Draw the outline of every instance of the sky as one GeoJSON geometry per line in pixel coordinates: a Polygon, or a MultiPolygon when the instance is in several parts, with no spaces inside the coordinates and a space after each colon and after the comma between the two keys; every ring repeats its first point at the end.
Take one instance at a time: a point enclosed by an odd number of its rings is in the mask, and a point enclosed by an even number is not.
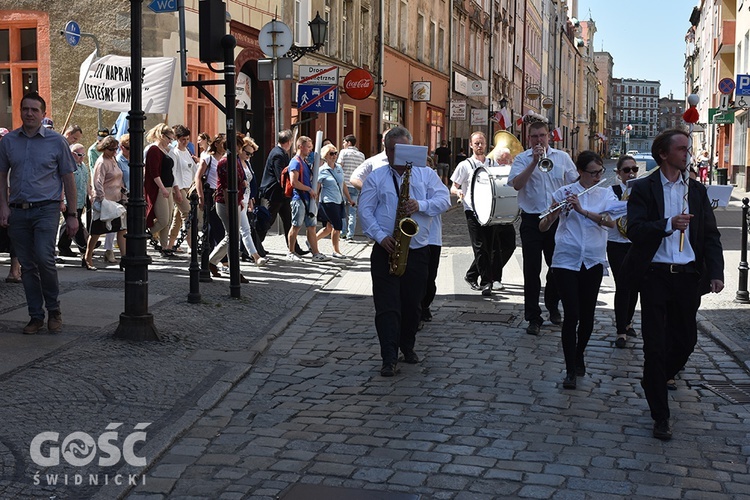
{"type": "Polygon", "coordinates": [[[675,99],[684,99],[684,74],[685,34],[690,27],[689,18],[694,7],[698,4],[698,0],[629,0],[625,1],[605,0],[578,0],[578,15],[580,20],[594,19],[597,31],[594,37],[594,50],[609,52],[613,58],[613,78],[631,78],[660,81],[660,97],[667,97],[671,91],[675,99]]]}

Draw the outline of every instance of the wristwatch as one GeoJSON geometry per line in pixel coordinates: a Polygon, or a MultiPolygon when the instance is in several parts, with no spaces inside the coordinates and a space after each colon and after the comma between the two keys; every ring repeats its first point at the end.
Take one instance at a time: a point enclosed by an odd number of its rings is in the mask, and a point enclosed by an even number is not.
{"type": "Polygon", "coordinates": [[[65,215],[66,219],[68,217],[77,217],[77,213],[74,213],[66,212],[65,215]]]}

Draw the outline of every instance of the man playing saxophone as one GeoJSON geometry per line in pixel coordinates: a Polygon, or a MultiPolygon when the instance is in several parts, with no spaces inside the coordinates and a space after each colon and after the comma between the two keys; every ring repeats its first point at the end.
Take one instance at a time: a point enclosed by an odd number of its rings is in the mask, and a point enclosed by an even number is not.
{"type": "Polygon", "coordinates": [[[421,300],[424,294],[428,273],[430,231],[434,230],[433,218],[445,212],[450,206],[449,191],[432,170],[422,165],[412,167],[408,179],[409,184],[408,197],[402,195],[402,185],[408,166],[394,164],[396,144],[412,144],[412,135],[405,127],[395,127],[388,132],[385,142],[385,150],[388,161],[388,168],[374,169],[364,182],[359,200],[359,214],[364,234],[375,241],[370,259],[375,311],[375,323],[380,345],[382,361],[381,376],[390,377],[398,373],[397,363],[399,350],[403,353],[404,362],[415,365],[420,360],[414,350],[415,338],[421,315],[421,300]],[[390,274],[391,256],[397,244],[393,233],[397,223],[397,213],[413,219],[420,228],[409,242],[405,269],[402,275],[390,274]]]}

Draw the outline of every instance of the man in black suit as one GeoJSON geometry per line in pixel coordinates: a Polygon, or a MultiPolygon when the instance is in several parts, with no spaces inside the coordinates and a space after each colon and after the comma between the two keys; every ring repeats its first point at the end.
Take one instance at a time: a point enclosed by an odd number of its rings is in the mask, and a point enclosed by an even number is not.
{"type": "Polygon", "coordinates": [[[641,294],[644,365],[642,384],[654,423],[653,436],[663,441],[672,437],[667,392],[667,381],[673,378],[686,363],[697,342],[696,316],[701,295],[710,292],[719,293],[723,288],[723,258],[720,236],[705,186],[687,176],[689,136],[684,130],[672,129],[661,133],[653,142],[652,155],[660,167],[658,171],[634,183],[628,202],[628,224],[627,235],[633,244],[623,263],[623,275],[631,277],[641,294]],[[687,189],[689,203],[684,208],[684,197],[687,189]]]}

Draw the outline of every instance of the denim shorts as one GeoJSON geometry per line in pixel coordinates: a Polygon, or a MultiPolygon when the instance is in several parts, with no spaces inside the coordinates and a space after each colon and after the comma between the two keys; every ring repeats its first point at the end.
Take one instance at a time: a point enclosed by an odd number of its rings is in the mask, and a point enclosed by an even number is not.
{"type": "Polygon", "coordinates": [[[296,198],[291,200],[290,207],[291,205],[291,221],[293,226],[298,227],[304,225],[306,227],[314,227],[318,225],[315,217],[305,213],[306,211],[305,203],[300,199],[296,198]]]}

